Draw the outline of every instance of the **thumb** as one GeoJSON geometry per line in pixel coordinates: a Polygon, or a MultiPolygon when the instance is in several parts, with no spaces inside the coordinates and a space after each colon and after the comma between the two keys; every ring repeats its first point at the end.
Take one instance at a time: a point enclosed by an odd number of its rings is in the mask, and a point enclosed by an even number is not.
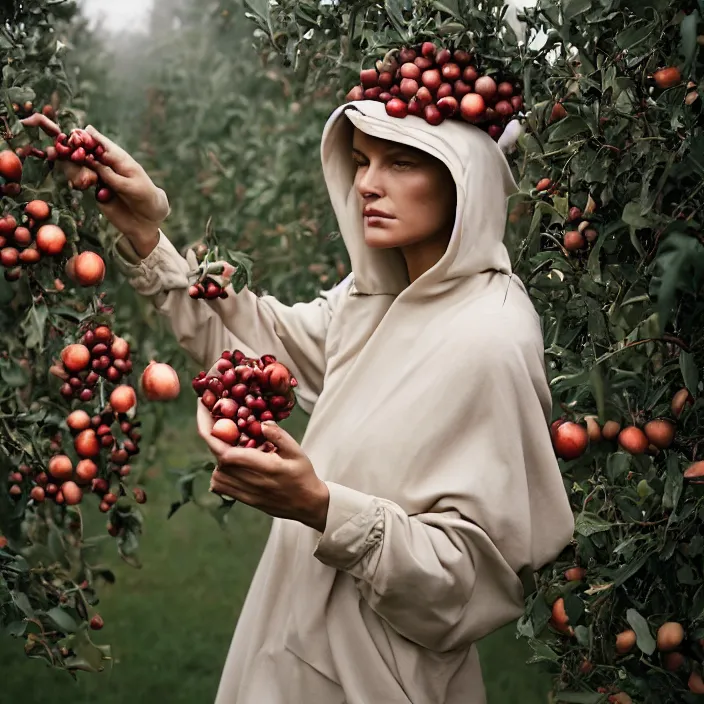
{"type": "Polygon", "coordinates": [[[261,424],[263,436],[278,448],[280,456],[288,458],[294,458],[301,455],[302,451],[297,441],[286,431],[273,421],[266,421],[261,424]]]}

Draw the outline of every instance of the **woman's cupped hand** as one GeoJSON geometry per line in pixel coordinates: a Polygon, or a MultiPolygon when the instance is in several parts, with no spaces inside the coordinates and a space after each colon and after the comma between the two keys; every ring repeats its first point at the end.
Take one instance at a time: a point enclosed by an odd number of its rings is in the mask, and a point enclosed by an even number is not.
{"type": "Polygon", "coordinates": [[[329,499],[328,487],[317,475],[310,460],[295,439],[275,422],[269,421],[262,423],[262,431],[266,439],[276,447],[276,451],[266,452],[252,448],[233,447],[210,434],[215,422],[209,410],[199,401],[197,416],[199,434],[205,440],[218,462],[211,478],[210,491],[234,499],[264,512],[274,517],[298,521],[321,532],[325,529],[329,499]]]}

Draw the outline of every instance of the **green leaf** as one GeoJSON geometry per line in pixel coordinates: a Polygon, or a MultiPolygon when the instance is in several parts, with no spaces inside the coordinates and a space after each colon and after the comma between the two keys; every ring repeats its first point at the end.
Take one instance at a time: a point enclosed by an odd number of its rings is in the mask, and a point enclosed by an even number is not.
{"type": "Polygon", "coordinates": [[[632,201],[624,207],[622,214],[622,221],[627,224],[636,229],[650,228],[652,224],[642,213],[642,209],[641,204],[637,201],[632,201]]]}
{"type": "Polygon", "coordinates": [[[601,518],[597,515],[591,512],[583,511],[577,517],[575,521],[575,531],[581,535],[588,537],[596,533],[607,531],[612,527],[611,523],[601,518]]]}
{"type": "Polygon", "coordinates": [[[679,458],[674,454],[669,454],[667,461],[667,467],[662,500],[663,508],[671,510],[676,510],[682,493],[684,480],[682,471],[679,465],[679,458]]]}
{"type": "Polygon", "coordinates": [[[22,324],[22,330],[26,336],[26,340],[25,344],[28,349],[42,349],[44,346],[44,338],[46,323],[48,315],[48,310],[47,305],[33,305],[22,324]]]}
{"type": "Polygon", "coordinates": [[[403,8],[400,0],[385,0],[385,8],[388,16],[394,27],[404,41],[408,41],[409,37],[408,34],[407,23],[403,16],[403,8]]]}
{"type": "Polygon", "coordinates": [[[567,141],[582,133],[591,131],[589,124],[583,118],[574,115],[570,115],[556,124],[550,133],[548,142],[567,141]]]}
{"type": "Polygon", "coordinates": [[[648,550],[635,560],[623,566],[617,570],[611,572],[614,578],[613,586],[617,587],[623,584],[636,574],[643,567],[650,557],[652,553],[652,550],[648,550]]]}
{"type": "Polygon", "coordinates": [[[531,664],[541,662],[559,662],[559,656],[546,643],[533,639],[529,639],[529,644],[535,655],[529,659],[527,663],[531,664]]]}
{"type": "Polygon", "coordinates": [[[653,24],[640,25],[642,26],[630,27],[616,36],[616,42],[620,49],[627,50],[639,44],[649,36],[655,28],[653,24]]]}
{"type": "Polygon", "coordinates": [[[58,629],[65,633],[75,633],[78,629],[78,625],[72,616],[63,609],[59,607],[55,607],[46,613],[47,617],[52,620],[58,629]]]}
{"type": "Polygon", "coordinates": [[[564,0],[563,9],[565,20],[569,20],[591,9],[592,4],[592,0],[564,0]]]}
{"type": "Polygon", "coordinates": [[[680,351],[679,358],[679,364],[683,380],[685,385],[693,395],[696,395],[699,383],[699,371],[696,364],[695,359],[693,354],[688,352],[680,351]]]}
{"type": "Polygon", "coordinates": [[[680,25],[681,49],[681,53],[684,59],[684,69],[683,73],[686,78],[689,74],[698,49],[697,38],[698,31],[697,27],[700,17],[698,12],[694,11],[684,17],[680,25]]]}
{"type": "Polygon", "coordinates": [[[18,388],[26,386],[29,380],[29,375],[21,366],[11,359],[0,359],[0,375],[5,382],[11,387],[18,388]]]}
{"type": "Polygon", "coordinates": [[[626,615],[627,620],[636,634],[637,640],[636,642],[640,650],[647,655],[652,655],[656,648],[656,643],[651,633],[647,621],[633,608],[627,610],[626,615]]]}

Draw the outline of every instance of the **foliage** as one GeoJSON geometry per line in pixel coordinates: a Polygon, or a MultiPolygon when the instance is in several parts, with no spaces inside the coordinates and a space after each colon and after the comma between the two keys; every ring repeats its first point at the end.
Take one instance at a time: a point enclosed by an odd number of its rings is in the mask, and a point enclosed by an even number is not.
{"type": "Polygon", "coordinates": [[[651,0],[642,4],[620,0],[543,0],[521,16],[527,35],[507,23],[503,3],[466,0],[443,2],[328,3],[282,1],[272,4],[251,0],[247,4],[257,28],[260,52],[279,53],[306,82],[308,93],[334,80],[338,97],[357,81],[357,71],[372,64],[389,48],[430,39],[439,44],[475,49],[481,59],[519,71],[525,79],[526,128],[512,163],[522,192],[512,202],[508,233],[515,267],[526,283],[543,321],[548,367],[556,417],[581,422],[589,415],[640,428],[652,418],[678,420],[673,445],[633,455],[614,441],[592,441],[586,455],[561,464],[577,523],[573,542],[556,563],[540,571],[538,593],[530,598],[518,631],[535,647],[535,661],[548,662],[556,671],[555,692],[560,701],[600,702],[619,690],[642,702],[692,701],[687,684],[690,673],[701,674],[704,630],[702,488],[684,480],[684,469],[703,456],[702,385],[699,372],[704,361],[704,241],[701,230],[704,137],[701,110],[702,3],[651,0]],[[677,621],[685,627],[684,668],[669,672],[666,655],[655,648],[654,634],[665,621],[677,621]],[[623,656],[615,651],[615,634],[632,627],[639,638],[635,650],[623,656]],[[653,76],[659,68],[677,66],[683,78],[667,89],[656,86],[653,76]],[[698,399],[675,419],[670,399],[684,386],[698,399]],[[550,609],[563,597],[570,626],[560,628],[550,609]],[[563,572],[576,564],[586,568],[586,579],[567,582],[563,572]],[[590,234],[575,250],[572,243],[579,226],[590,234]],[[546,177],[550,183],[538,192],[536,185],[546,177]]]}
{"type": "MultiPolygon", "coordinates": [[[[10,635],[24,639],[26,654],[69,672],[102,670],[110,657],[110,646],[94,644],[89,628],[97,629],[98,584],[114,581],[114,574],[94,559],[98,542],[115,539],[118,553],[128,563],[139,568],[138,548],[143,518],[136,504],[144,498],[129,491],[129,470],[119,474],[110,463],[111,451],[126,447],[119,425],[130,424],[131,442],[138,443],[135,427],[140,424],[133,411],[119,416],[108,412],[107,400],[114,384],[101,377],[90,401],[68,400],[61,395],[55,365],[65,345],[78,342],[86,329],[105,323],[134,343],[132,332],[121,326],[130,310],[116,317],[111,304],[121,283],[111,274],[99,288],[79,286],[64,273],[67,259],[81,251],[100,251],[108,245],[92,195],[73,189],[61,171],[44,159],[25,156],[20,191],[0,199],[0,215],[11,215],[36,233],[37,228],[24,213],[26,203],[39,198],[52,206],[48,222],[61,228],[69,240],[57,256],[45,256],[36,264],[7,269],[0,281],[0,565],[0,628],[10,635]],[[102,422],[111,425],[112,441],[95,459],[100,477],[108,482],[116,502],[102,506],[106,519],[99,534],[92,536],[84,519],[100,504],[88,492],[104,494],[85,480],[80,490],[85,494],[80,505],[63,500],[62,484],[50,471],[50,459],[60,453],[68,454],[76,468],[78,456],[65,418],[78,407],[92,416],[105,412],[102,422]]],[[[23,150],[27,145],[46,146],[46,137],[35,128],[23,128],[14,105],[19,105],[20,116],[42,109],[55,114],[65,132],[84,123],[92,87],[65,61],[67,48],[73,39],[91,45],[73,2],[52,1],[3,5],[4,22],[0,28],[0,64],[2,71],[0,118],[4,125],[2,150],[23,150]]],[[[122,383],[135,383],[139,349],[132,343],[133,370],[122,383]]],[[[157,414],[141,415],[144,431],[154,424],[157,414]]],[[[2,246],[5,253],[15,235],[5,232],[2,246]]]]}

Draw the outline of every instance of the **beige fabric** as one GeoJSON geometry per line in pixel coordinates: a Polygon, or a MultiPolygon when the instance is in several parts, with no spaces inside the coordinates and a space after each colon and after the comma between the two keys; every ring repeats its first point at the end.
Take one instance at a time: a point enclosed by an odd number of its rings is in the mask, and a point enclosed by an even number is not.
{"type": "Polygon", "coordinates": [[[156,250],[138,266],[122,265],[136,289],[153,296],[157,306],[168,317],[179,341],[205,368],[226,347],[276,355],[289,365],[301,382],[299,399],[312,414],[302,445],[331,492],[328,520],[324,535],[295,522],[276,520],[236,628],[217,696],[216,704],[412,704],[481,704],[486,701],[475,642],[522,614],[524,593],[521,578],[557,556],[572,537],[573,519],[548,432],[551,399],[543,364],[543,343],[539,320],[521,282],[512,275],[503,239],[507,197],[516,187],[499,147],[483,131],[456,121],[433,127],[413,116],[400,121],[387,117],[382,103],[364,101],[339,107],[329,119],[321,142],[324,173],[340,228],[351,258],[353,275],[315,301],[287,307],[269,297],[258,298],[248,291],[215,302],[191,301],[185,293],[187,264],[163,235],[156,250]],[[420,147],[447,163],[458,190],[456,226],[442,261],[410,285],[397,251],[371,251],[363,242],[361,216],[352,191],[351,122],[370,134],[420,147]]]}

